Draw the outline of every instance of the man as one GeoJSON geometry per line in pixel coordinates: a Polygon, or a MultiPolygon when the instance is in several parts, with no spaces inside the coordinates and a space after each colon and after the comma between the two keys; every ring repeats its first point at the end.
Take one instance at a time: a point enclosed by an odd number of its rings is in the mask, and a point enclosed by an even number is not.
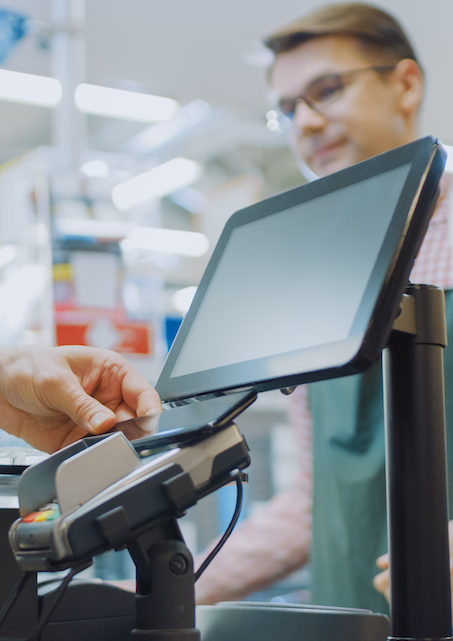
{"type": "Polygon", "coordinates": [[[89,434],[99,434],[112,428],[116,422],[161,411],[161,403],[157,393],[134,369],[121,355],[110,351],[80,346],[69,346],[53,348],[38,346],[0,347],[0,428],[26,441],[38,449],[51,453],[89,434]]]}
{"type": "MultiPolygon", "coordinates": [[[[314,603],[338,606],[363,607],[382,612],[388,608],[383,596],[372,587],[376,558],[387,551],[385,501],[384,443],[381,372],[378,364],[362,375],[317,383],[297,390],[297,405],[292,402],[304,455],[299,483],[289,494],[276,497],[262,513],[239,528],[197,584],[197,600],[201,603],[240,598],[301,566],[310,557],[313,578],[312,597],[314,603]],[[311,512],[309,468],[310,464],[310,422],[313,426],[313,508],[311,512]]],[[[398,23],[383,11],[360,3],[326,7],[294,22],[267,38],[266,44],[276,56],[267,76],[280,111],[292,124],[293,143],[303,163],[318,176],[324,176],[418,138],[417,117],[423,94],[423,76],[412,47],[398,23]]],[[[411,276],[413,282],[433,283],[449,290],[453,289],[453,263],[448,231],[448,202],[445,179],[441,198],[411,276]]],[[[446,389],[453,388],[453,354],[446,350],[446,389]]],[[[447,291],[447,310],[449,325],[453,326],[453,291],[447,291]]],[[[453,431],[453,397],[447,397],[447,419],[453,431]]],[[[376,579],[376,587],[385,592],[387,584],[385,575],[376,579]]],[[[453,464],[453,451],[450,445],[448,455],[453,464]]]]}

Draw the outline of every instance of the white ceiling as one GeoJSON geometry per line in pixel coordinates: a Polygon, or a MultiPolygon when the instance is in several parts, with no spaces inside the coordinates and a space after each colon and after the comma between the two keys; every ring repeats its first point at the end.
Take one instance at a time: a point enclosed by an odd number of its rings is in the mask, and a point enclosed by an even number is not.
{"type": "MultiPolygon", "coordinates": [[[[195,99],[204,99],[214,107],[228,107],[228,112],[246,123],[259,122],[267,107],[264,69],[250,63],[260,53],[260,37],[271,29],[324,2],[316,0],[230,0],[223,2],[217,0],[86,0],[87,81],[108,86],[137,88],[152,93],[173,97],[183,104],[195,99]]],[[[451,33],[453,26],[453,0],[432,0],[428,3],[417,0],[385,0],[378,3],[402,21],[415,44],[427,76],[427,93],[421,123],[421,134],[434,133],[446,143],[453,144],[453,124],[452,111],[453,87],[451,67],[453,52],[451,33]]],[[[1,102],[0,107],[0,161],[38,144],[50,144],[50,112],[43,108],[1,102]]],[[[36,38],[27,35],[2,65],[8,69],[45,75],[51,74],[51,56],[49,51],[38,48],[36,38]]],[[[113,124],[98,118],[90,120],[90,130],[99,145],[99,131],[106,127],[113,148],[123,144],[142,127],[117,121],[113,124]]],[[[51,0],[11,0],[2,6],[18,10],[41,22],[51,23],[51,0]]],[[[241,129],[245,136],[246,126],[241,129]]]]}
{"type": "MultiPolygon", "coordinates": [[[[264,115],[269,107],[262,59],[264,50],[260,44],[263,34],[313,8],[325,4],[323,0],[158,0],[70,0],[86,4],[86,82],[173,97],[183,106],[194,100],[204,100],[211,106],[210,117],[156,152],[133,159],[136,166],[180,155],[202,161],[206,169],[204,177],[195,187],[207,198],[203,215],[193,215],[164,198],[160,206],[160,223],[165,227],[198,230],[207,234],[213,247],[224,222],[235,210],[304,182],[283,139],[267,129],[264,115]]],[[[453,58],[451,31],[453,27],[453,0],[382,0],[378,5],[392,12],[404,25],[415,45],[427,76],[427,93],[421,120],[420,135],[434,134],[447,144],[453,144],[453,83],[450,65],[453,58]]],[[[51,131],[52,110],[0,101],[0,164],[36,146],[52,144],[51,131]]],[[[132,139],[149,125],[91,116],[87,118],[88,148],[97,152],[130,152],[132,139]]],[[[51,51],[38,47],[38,38],[31,33],[19,43],[2,66],[12,70],[44,75],[52,74],[51,51]]],[[[182,259],[172,267],[165,266],[166,285],[169,289],[198,282],[207,260],[203,259],[182,259]]],[[[15,9],[42,23],[51,24],[52,0],[0,0],[0,7],[15,9]]]]}

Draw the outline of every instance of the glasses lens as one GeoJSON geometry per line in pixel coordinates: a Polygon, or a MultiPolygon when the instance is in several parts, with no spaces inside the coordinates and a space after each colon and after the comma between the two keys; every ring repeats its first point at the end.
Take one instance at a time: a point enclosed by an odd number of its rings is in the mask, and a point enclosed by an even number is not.
{"type": "Polygon", "coordinates": [[[320,78],[311,84],[304,95],[293,99],[286,99],[279,102],[279,111],[285,116],[291,120],[293,119],[297,104],[302,101],[306,101],[307,105],[316,110],[327,106],[341,96],[344,89],[344,84],[342,78],[336,74],[330,74],[320,78]]]}
{"type": "Polygon", "coordinates": [[[344,89],[344,84],[341,77],[335,74],[331,74],[321,78],[309,87],[305,95],[307,102],[312,105],[315,109],[325,107],[338,98],[342,93],[344,89]]]}

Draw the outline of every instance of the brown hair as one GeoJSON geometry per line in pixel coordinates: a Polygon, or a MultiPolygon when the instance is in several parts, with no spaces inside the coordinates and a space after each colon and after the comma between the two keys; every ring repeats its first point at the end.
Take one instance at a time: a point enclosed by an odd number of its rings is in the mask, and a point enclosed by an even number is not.
{"type": "Polygon", "coordinates": [[[409,58],[419,64],[412,46],[399,23],[391,16],[382,10],[370,5],[359,3],[346,3],[323,7],[305,16],[295,20],[265,38],[264,43],[276,56],[282,53],[290,51],[306,41],[317,37],[328,36],[347,36],[355,38],[366,50],[370,49],[390,62],[398,62],[403,59],[409,58]]]}

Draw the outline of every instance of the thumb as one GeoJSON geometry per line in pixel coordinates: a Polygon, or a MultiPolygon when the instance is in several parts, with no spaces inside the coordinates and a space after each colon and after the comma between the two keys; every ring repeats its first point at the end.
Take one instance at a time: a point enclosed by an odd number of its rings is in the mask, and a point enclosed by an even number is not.
{"type": "Polygon", "coordinates": [[[60,390],[58,408],[70,417],[76,424],[87,432],[95,434],[102,433],[112,428],[116,422],[116,417],[114,412],[86,393],[81,386],[60,390]]]}
{"type": "MultiPolygon", "coordinates": [[[[81,427],[95,434],[99,434],[109,430],[116,424],[116,417],[114,413],[97,401],[93,401],[87,411],[88,425],[86,426],[77,421],[77,424],[81,427]]],[[[82,416],[82,420],[86,417],[82,416]]]]}

